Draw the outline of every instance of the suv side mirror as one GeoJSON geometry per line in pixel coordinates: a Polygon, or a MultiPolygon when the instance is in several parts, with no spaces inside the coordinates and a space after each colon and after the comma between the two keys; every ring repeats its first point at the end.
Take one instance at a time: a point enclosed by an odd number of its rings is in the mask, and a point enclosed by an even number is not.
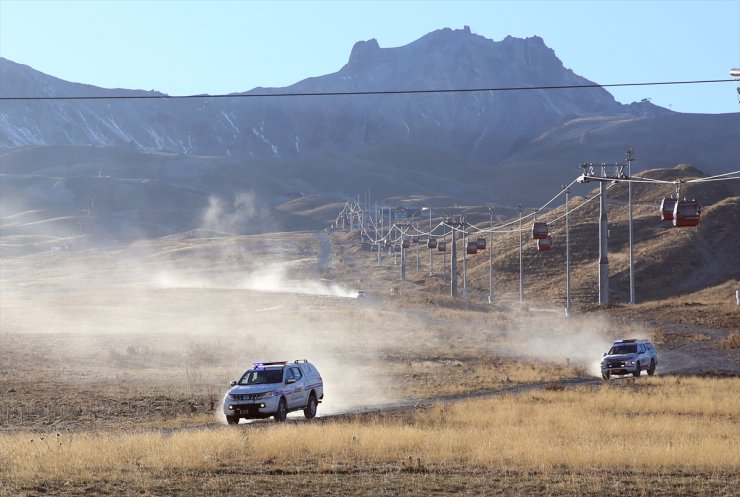
{"type": "Polygon", "coordinates": [[[234,386],[238,383],[237,382],[236,380],[231,380],[229,384],[231,388],[232,387],[234,386]]]}
{"type": "Polygon", "coordinates": [[[604,358],[607,354],[608,353],[603,353],[604,358]]]}

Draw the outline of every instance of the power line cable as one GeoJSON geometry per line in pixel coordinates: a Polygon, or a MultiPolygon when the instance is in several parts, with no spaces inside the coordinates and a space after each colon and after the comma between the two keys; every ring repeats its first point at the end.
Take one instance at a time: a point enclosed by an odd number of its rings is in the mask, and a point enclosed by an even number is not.
{"type": "Polygon", "coordinates": [[[175,95],[159,94],[131,95],[99,95],[57,96],[24,96],[12,97],[4,96],[0,97],[0,101],[54,101],[77,100],[158,100],[181,99],[234,98],[300,97],[347,96],[398,95],[425,94],[465,93],[545,90],[578,89],[677,85],[709,84],[718,83],[735,82],[735,79],[717,79],[713,80],[694,80],[599,84],[595,83],[578,85],[553,85],[498,87],[474,88],[392,90],[362,91],[303,92],[274,92],[218,94],[175,95]]]}

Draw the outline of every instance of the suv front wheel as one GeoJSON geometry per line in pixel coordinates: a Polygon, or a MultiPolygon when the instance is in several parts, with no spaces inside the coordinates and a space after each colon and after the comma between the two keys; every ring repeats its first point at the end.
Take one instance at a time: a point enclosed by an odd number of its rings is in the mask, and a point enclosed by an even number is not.
{"type": "Polygon", "coordinates": [[[275,421],[282,422],[286,421],[287,416],[288,412],[287,406],[285,398],[281,398],[279,402],[277,410],[274,416],[275,421]]]}
{"type": "Polygon", "coordinates": [[[650,365],[647,371],[647,374],[650,376],[654,375],[655,371],[655,364],[654,360],[651,359],[650,365]]]}
{"type": "Polygon", "coordinates": [[[636,371],[632,373],[634,377],[639,377],[641,372],[641,366],[639,360],[636,364],[636,371]]]}

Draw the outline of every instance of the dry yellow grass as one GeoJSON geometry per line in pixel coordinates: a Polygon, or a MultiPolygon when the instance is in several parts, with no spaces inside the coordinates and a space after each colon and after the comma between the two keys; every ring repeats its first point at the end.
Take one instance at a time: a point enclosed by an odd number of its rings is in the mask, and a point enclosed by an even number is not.
{"type": "Polygon", "coordinates": [[[728,349],[740,349],[740,331],[731,333],[724,339],[720,343],[720,347],[728,349]]]}
{"type": "Polygon", "coordinates": [[[259,429],[229,428],[162,433],[158,432],[59,434],[16,434],[0,436],[0,479],[16,485],[43,480],[91,480],[103,475],[110,480],[128,480],[186,471],[208,471],[226,467],[260,470],[264,465],[289,469],[304,468],[320,472],[355,467],[405,468],[410,455],[419,471],[446,471],[454,468],[547,471],[565,468],[575,471],[602,469],[653,473],[677,469],[691,471],[737,471],[740,461],[738,423],[740,419],[740,379],[647,378],[633,384],[537,392],[443,405],[403,416],[331,422],[272,424],[259,429]]]}
{"type": "Polygon", "coordinates": [[[396,389],[400,397],[413,398],[433,398],[443,395],[454,395],[472,391],[496,389],[511,384],[511,385],[556,381],[585,375],[583,368],[560,364],[516,361],[502,357],[481,357],[474,360],[458,360],[453,358],[444,360],[420,359],[394,362],[385,368],[394,375],[403,380],[396,389]]]}

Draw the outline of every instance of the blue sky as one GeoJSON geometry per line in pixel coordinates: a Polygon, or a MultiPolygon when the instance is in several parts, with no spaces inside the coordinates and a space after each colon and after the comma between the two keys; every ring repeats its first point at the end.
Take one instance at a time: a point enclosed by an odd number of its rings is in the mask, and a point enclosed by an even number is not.
{"type": "MultiPolygon", "coordinates": [[[[67,80],[111,88],[155,89],[172,95],[245,91],[257,86],[285,86],[305,78],[337,71],[345,64],[355,41],[376,38],[381,47],[402,46],[438,28],[470,26],[473,32],[497,41],[508,35],[518,37],[541,36],[568,69],[600,84],[729,78],[729,69],[740,66],[740,0],[670,1],[479,1],[467,2],[437,1],[250,1],[68,1],[0,0],[0,56],[67,80]]],[[[619,101],[627,103],[645,98],[676,111],[707,113],[738,112],[739,108],[735,83],[609,89],[619,101]]]]}

